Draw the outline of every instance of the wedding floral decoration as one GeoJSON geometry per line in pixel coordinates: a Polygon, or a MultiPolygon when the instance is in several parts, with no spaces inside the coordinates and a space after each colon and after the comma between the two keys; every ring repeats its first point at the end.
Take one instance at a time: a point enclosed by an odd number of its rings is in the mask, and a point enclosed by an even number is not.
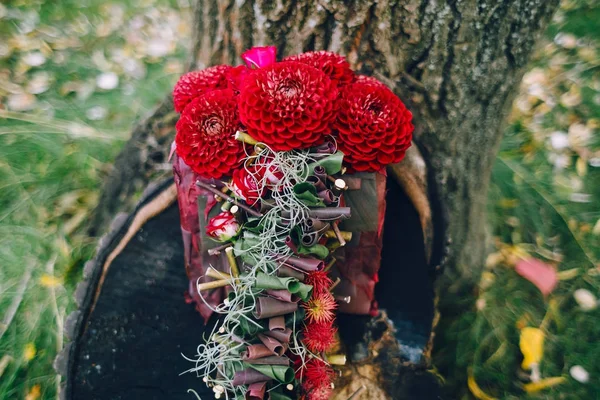
{"type": "Polygon", "coordinates": [[[319,400],[331,398],[335,385],[336,369],[346,360],[339,350],[335,314],[340,305],[352,300],[333,293],[341,279],[332,275],[336,251],[352,239],[352,232],[340,230],[340,222],[351,218],[352,211],[344,199],[348,183],[360,181],[353,172],[381,172],[388,164],[401,161],[411,142],[413,127],[411,113],[391,90],[374,78],[357,76],[342,55],[322,51],[299,54],[277,62],[274,47],[252,48],[241,56],[247,65],[235,67],[221,65],[183,75],[173,90],[174,107],[180,114],[174,146],[174,172],[177,185],[187,272],[191,280],[189,299],[206,319],[216,312],[221,317],[204,343],[200,345],[192,368],[214,392],[215,398],[280,400],[296,398],[319,400]]]}

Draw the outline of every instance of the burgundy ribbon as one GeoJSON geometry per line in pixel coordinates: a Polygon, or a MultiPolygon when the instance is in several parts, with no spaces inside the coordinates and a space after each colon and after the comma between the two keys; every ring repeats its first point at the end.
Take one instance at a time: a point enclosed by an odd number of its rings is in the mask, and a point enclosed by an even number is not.
{"type": "Polygon", "coordinates": [[[292,295],[288,290],[284,289],[269,289],[265,291],[268,295],[278,300],[290,303],[291,302],[293,302],[292,295]]]}
{"type": "Polygon", "coordinates": [[[269,356],[261,358],[257,359],[251,360],[246,360],[242,359],[243,361],[247,361],[249,364],[264,365],[283,365],[288,366],[290,362],[289,358],[285,356],[280,357],[278,356],[269,356]]]}
{"type": "Polygon", "coordinates": [[[320,191],[326,190],[326,187],[322,180],[318,177],[314,175],[310,175],[312,176],[308,176],[306,181],[312,185],[314,186],[318,193],[320,191]]]}
{"type": "Polygon", "coordinates": [[[255,359],[274,355],[274,352],[267,347],[263,344],[252,344],[247,347],[246,351],[242,353],[242,358],[245,358],[247,360],[251,360],[255,359]]]}
{"type": "Polygon", "coordinates": [[[291,337],[292,331],[290,328],[286,328],[285,330],[281,331],[277,330],[273,330],[265,332],[264,335],[269,336],[276,339],[281,343],[285,344],[289,343],[291,337]]]}
{"type": "Polygon", "coordinates": [[[234,386],[246,385],[258,382],[265,382],[271,380],[271,378],[249,367],[248,369],[240,371],[235,372],[234,377],[232,384],[234,386]]]}
{"type": "Polygon", "coordinates": [[[269,319],[269,323],[268,326],[270,331],[277,330],[281,331],[285,330],[285,318],[282,316],[277,316],[269,319]]]}
{"type": "Polygon", "coordinates": [[[282,356],[284,353],[286,349],[286,347],[281,343],[275,339],[271,337],[267,336],[263,334],[258,334],[258,337],[265,346],[274,353],[278,355],[278,356],[282,356]]]}
{"type": "Polygon", "coordinates": [[[312,258],[291,256],[284,261],[284,263],[299,269],[306,272],[320,271],[324,269],[325,266],[323,261],[312,258]]]}
{"type": "Polygon", "coordinates": [[[298,307],[298,303],[293,303],[285,302],[268,297],[262,297],[261,295],[258,299],[255,310],[253,313],[256,318],[261,319],[288,314],[296,311],[298,307]]]}
{"type": "Polygon", "coordinates": [[[278,276],[288,277],[292,277],[297,279],[301,282],[304,282],[305,278],[305,273],[289,267],[290,266],[282,265],[278,268],[277,273],[278,276]]]}
{"type": "Polygon", "coordinates": [[[250,384],[246,393],[245,398],[247,400],[263,400],[265,393],[267,383],[266,381],[264,382],[257,382],[250,384]]]}

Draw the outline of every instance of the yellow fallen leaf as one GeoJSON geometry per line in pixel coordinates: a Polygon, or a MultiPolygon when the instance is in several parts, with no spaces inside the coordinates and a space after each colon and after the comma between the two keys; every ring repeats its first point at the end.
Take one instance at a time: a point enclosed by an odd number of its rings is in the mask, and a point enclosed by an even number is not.
{"type": "Polygon", "coordinates": [[[51,275],[45,274],[41,276],[39,281],[42,286],[50,288],[57,287],[62,285],[62,279],[59,278],[51,275]]]}
{"type": "Polygon", "coordinates": [[[37,384],[32,387],[31,388],[25,397],[25,400],[36,400],[40,398],[41,394],[41,386],[38,384],[37,384]]]}
{"type": "Polygon", "coordinates": [[[540,329],[531,327],[524,327],[521,331],[519,347],[524,357],[521,367],[528,370],[532,368],[532,364],[539,364],[543,356],[544,334],[540,329]]]}
{"type": "Polygon", "coordinates": [[[25,346],[23,354],[23,357],[25,361],[29,361],[33,359],[35,357],[36,353],[36,348],[34,343],[30,342],[25,345],[25,346]]]}
{"type": "Polygon", "coordinates": [[[513,199],[503,198],[499,200],[498,204],[501,208],[508,209],[517,207],[519,204],[519,200],[517,199],[513,199]]]}
{"type": "Polygon", "coordinates": [[[575,166],[576,166],[576,170],[578,174],[580,177],[584,177],[587,173],[587,165],[588,165],[587,161],[580,157],[580,158],[577,159],[575,166]]]}
{"type": "Polygon", "coordinates": [[[558,280],[564,281],[573,279],[579,276],[580,272],[580,268],[572,268],[572,269],[561,271],[557,273],[558,280]]]}
{"type": "Polygon", "coordinates": [[[476,399],[481,400],[496,400],[496,398],[492,397],[487,394],[480,388],[475,380],[472,370],[469,370],[468,377],[468,387],[471,392],[476,399]]]}
{"type": "Polygon", "coordinates": [[[523,386],[524,390],[529,393],[534,393],[542,390],[548,388],[564,383],[567,380],[563,377],[551,377],[549,378],[545,378],[537,382],[528,383],[523,386]]]}
{"type": "Polygon", "coordinates": [[[593,230],[592,228],[592,233],[595,235],[599,236],[600,234],[600,218],[595,224],[593,230]]]}

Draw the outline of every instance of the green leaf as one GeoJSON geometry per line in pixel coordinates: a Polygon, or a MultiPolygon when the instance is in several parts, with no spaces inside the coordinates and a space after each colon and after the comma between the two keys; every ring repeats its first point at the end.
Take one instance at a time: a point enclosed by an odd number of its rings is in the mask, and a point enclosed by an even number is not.
{"type": "Polygon", "coordinates": [[[298,289],[295,294],[299,296],[302,300],[303,301],[307,301],[310,297],[312,293],[313,287],[312,285],[308,285],[303,283],[299,283],[298,289]]]}
{"type": "Polygon", "coordinates": [[[304,182],[297,184],[293,187],[293,191],[296,197],[306,205],[310,207],[324,207],[325,205],[322,199],[317,196],[317,192],[315,187],[311,184],[307,182],[304,182]]]}
{"type": "Polygon", "coordinates": [[[268,329],[266,327],[264,321],[256,321],[253,317],[248,316],[247,318],[241,317],[239,320],[239,324],[237,328],[236,333],[246,337],[249,336],[253,336],[268,329]],[[258,323],[258,326],[247,319],[248,318],[257,323],[258,323]]]}
{"type": "Polygon", "coordinates": [[[272,275],[268,275],[262,272],[257,272],[256,277],[255,288],[264,289],[287,290],[291,293],[296,293],[299,289],[300,282],[296,278],[290,277],[279,277],[272,275]]]}
{"type": "Polygon", "coordinates": [[[294,380],[294,372],[292,368],[288,366],[278,365],[265,365],[251,364],[247,364],[247,366],[256,370],[282,383],[288,384],[294,380]]]}
{"type": "Polygon", "coordinates": [[[325,259],[329,255],[329,251],[327,247],[323,245],[319,244],[314,244],[316,245],[306,247],[302,245],[298,246],[298,253],[304,255],[313,255],[320,259],[325,259]]]}
{"type": "Polygon", "coordinates": [[[270,390],[272,391],[269,391],[270,400],[292,400],[291,398],[281,393],[277,392],[273,391],[275,390],[270,390]]]}
{"type": "Polygon", "coordinates": [[[344,155],[341,151],[337,151],[337,152],[322,159],[316,162],[309,164],[309,168],[310,174],[313,174],[316,166],[320,166],[324,167],[328,175],[332,175],[337,173],[341,171],[342,164],[344,155]]]}

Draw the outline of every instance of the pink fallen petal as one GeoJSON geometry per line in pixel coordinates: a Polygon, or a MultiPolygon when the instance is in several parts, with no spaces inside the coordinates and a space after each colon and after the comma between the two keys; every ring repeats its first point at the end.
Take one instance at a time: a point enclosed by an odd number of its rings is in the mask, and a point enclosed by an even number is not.
{"type": "Polygon", "coordinates": [[[556,270],[552,266],[534,258],[527,259],[522,259],[518,261],[515,267],[516,272],[520,275],[534,284],[543,294],[545,296],[549,295],[555,288],[558,283],[558,279],[556,270]]]}

